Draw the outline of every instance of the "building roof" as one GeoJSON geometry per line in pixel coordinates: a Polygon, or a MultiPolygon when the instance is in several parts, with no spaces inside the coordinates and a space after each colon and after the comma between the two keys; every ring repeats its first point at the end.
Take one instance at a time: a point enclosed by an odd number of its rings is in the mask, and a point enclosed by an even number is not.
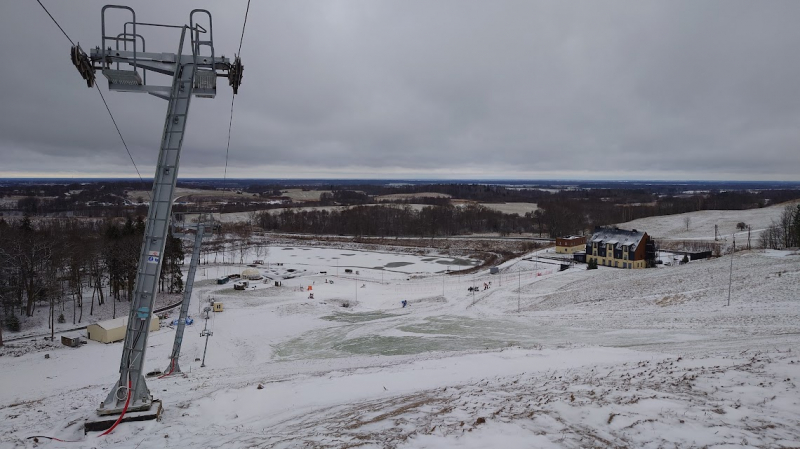
{"type": "Polygon", "coordinates": [[[605,228],[597,227],[589,242],[596,243],[614,244],[618,246],[629,246],[633,245],[634,247],[640,243],[645,234],[645,232],[634,230],[624,230],[616,228],[605,228]]]}
{"type": "Polygon", "coordinates": [[[117,318],[96,322],[98,323],[92,323],[102,328],[107,330],[122,327],[127,327],[128,316],[122,316],[117,318]]]}
{"type": "MultiPolygon", "coordinates": [[[[91,325],[96,325],[104,329],[108,330],[117,328],[122,327],[127,327],[128,319],[129,317],[126,315],[114,319],[110,319],[90,324],[91,325]]],[[[151,314],[151,322],[154,320],[158,320],[157,314],[151,314]]]]}

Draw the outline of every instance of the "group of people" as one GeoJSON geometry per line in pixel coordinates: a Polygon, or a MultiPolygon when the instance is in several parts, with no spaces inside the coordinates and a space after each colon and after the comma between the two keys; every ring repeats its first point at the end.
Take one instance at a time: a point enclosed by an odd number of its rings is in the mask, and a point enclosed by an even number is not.
{"type": "MultiPolygon", "coordinates": [[[[470,286],[468,289],[469,292],[475,292],[480,291],[480,288],[477,286],[470,286]]],[[[487,283],[485,281],[483,285],[483,290],[489,290],[487,289],[491,288],[491,281],[487,283]]]]}

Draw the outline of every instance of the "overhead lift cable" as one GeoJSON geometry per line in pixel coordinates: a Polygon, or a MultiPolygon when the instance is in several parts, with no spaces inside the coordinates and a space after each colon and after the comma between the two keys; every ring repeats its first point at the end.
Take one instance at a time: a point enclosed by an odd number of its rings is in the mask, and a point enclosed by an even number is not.
{"type": "MultiPolygon", "coordinates": [[[[234,106],[236,95],[233,95],[231,103],[228,135],[225,159],[225,164],[223,182],[223,187],[224,189],[224,184],[227,178],[227,171],[231,132],[234,106]]],[[[238,53],[235,58],[236,63],[239,68],[238,76],[241,79],[243,68],[240,62],[240,58],[243,41],[250,4],[250,0],[248,1],[244,18],[238,53]]]]}
{"type": "MultiPolygon", "coordinates": [[[[141,182],[144,184],[145,182],[142,177],[135,162],[129,149],[113,116],[107,103],[102,92],[97,84],[95,84],[96,89],[100,95],[101,98],[107,110],[115,128],[130,159],[134,167],[141,182]]],[[[149,191],[145,190],[149,199],[151,199],[149,191]]]]}
{"type": "Polygon", "coordinates": [[[61,31],[64,35],[70,42],[74,47],[76,45],[75,44],[65,31],[56,20],[49,12],[46,7],[42,4],[40,0],[36,0],[52,20],[55,24],[61,31]]]}
{"type": "MultiPolygon", "coordinates": [[[[98,86],[94,84],[101,98],[119,136],[141,182],[144,184],[144,181],[141,175],[129,149],[124,139],[113,115],[101,91],[98,86]]],[[[41,0],[37,0],[37,2],[43,9],[63,34],[69,41],[74,48],[76,45],[63,28],[42,3],[41,0]]],[[[151,194],[147,191],[148,199],[151,194]]],[[[241,42],[240,47],[241,49],[241,42]]]]}

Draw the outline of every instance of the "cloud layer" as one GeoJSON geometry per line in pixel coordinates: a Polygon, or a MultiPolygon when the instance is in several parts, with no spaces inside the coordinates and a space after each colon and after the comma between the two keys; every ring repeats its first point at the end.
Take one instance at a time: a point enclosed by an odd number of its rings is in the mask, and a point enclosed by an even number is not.
{"type": "MultiPolygon", "coordinates": [[[[304,1],[278,2],[252,1],[242,53],[246,73],[235,107],[228,171],[228,177],[489,178],[762,179],[800,180],[800,88],[800,62],[796,56],[800,35],[794,19],[800,16],[799,2],[691,1],[624,2],[464,1],[304,1]]],[[[0,72],[0,176],[136,175],[96,92],[87,89],[67,57],[69,44],[36,2],[5,2],[0,15],[0,37],[5,70],[0,72]]],[[[182,160],[181,175],[219,177],[223,175],[231,92],[222,82],[216,100],[194,99],[182,160]]],[[[167,102],[146,95],[105,93],[143,175],[152,176],[167,102]]],[[[72,38],[86,48],[100,44],[100,3],[43,1],[72,38]]],[[[232,56],[237,48],[246,1],[212,4],[217,53],[232,56]]],[[[139,21],[185,23],[193,4],[187,1],[163,3],[149,0],[136,3],[139,21]]],[[[177,36],[159,31],[146,35],[148,50],[175,52],[177,36]]]]}

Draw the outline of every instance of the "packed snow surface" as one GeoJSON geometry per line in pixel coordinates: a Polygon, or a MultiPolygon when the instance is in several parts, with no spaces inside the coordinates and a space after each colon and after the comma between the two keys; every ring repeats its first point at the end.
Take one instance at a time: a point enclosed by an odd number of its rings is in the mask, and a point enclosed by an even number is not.
{"type": "MultiPolygon", "coordinates": [[[[245,267],[205,265],[198,272],[191,311],[196,323],[186,328],[181,359],[184,374],[147,381],[152,393],[165,404],[162,421],[122,423],[110,436],[84,435],[83,428],[117,377],[122,345],[91,342],[79,348],[40,344],[41,340],[17,342],[0,353],[0,447],[133,448],[165,447],[286,448],[389,447],[393,448],[800,447],[800,254],[782,251],[753,251],[676,266],[642,270],[573,267],[564,271],[543,252],[503,263],[500,274],[446,275],[447,257],[280,246],[271,248],[259,270],[269,278],[240,291],[215,279],[245,267]],[[211,298],[224,304],[224,312],[211,314],[206,367],[199,367],[205,341],[199,334],[205,323],[199,311],[211,298]],[[76,443],[26,439],[37,434],[80,442],[76,443]]],[[[165,369],[174,336],[173,328],[164,327],[150,335],[146,369],[165,369]]]]}

